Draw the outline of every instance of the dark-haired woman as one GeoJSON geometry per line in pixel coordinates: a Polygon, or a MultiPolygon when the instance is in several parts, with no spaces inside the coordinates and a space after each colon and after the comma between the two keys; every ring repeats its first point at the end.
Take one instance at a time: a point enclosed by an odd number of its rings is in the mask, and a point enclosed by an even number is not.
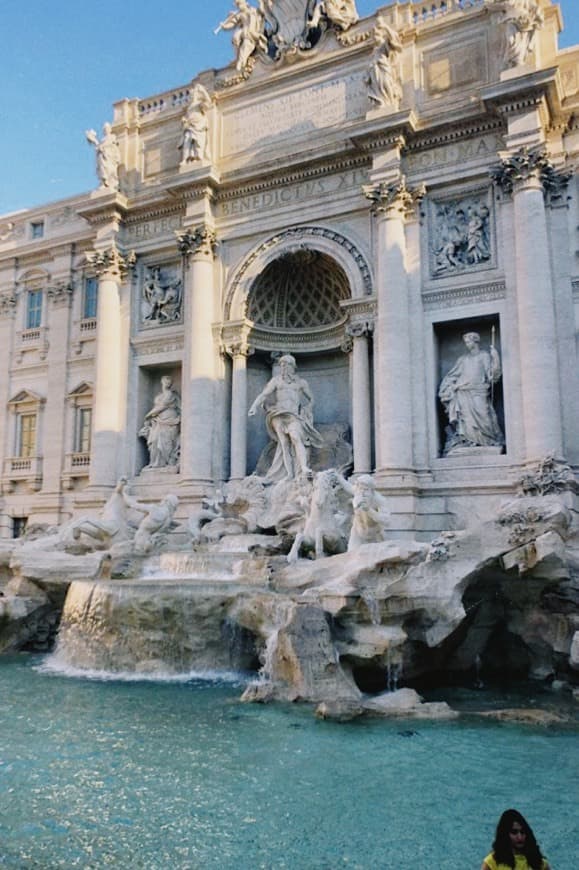
{"type": "Polygon", "coordinates": [[[498,823],[492,852],[485,858],[481,870],[538,870],[549,870],[549,864],[543,856],[532,830],[524,818],[517,810],[509,809],[503,813],[498,823]]]}

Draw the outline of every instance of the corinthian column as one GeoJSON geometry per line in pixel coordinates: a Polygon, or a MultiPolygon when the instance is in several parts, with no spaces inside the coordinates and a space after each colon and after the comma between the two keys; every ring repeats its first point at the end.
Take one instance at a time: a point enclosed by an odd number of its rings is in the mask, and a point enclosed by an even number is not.
{"type": "Polygon", "coordinates": [[[181,448],[181,471],[183,482],[210,483],[213,479],[213,446],[215,403],[215,354],[212,331],[212,324],[214,320],[214,255],[216,244],[215,233],[206,225],[177,235],[178,246],[186,260],[185,283],[186,302],[185,317],[185,342],[183,366],[183,378],[181,448]]]}
{"type": "Polygon", "coordinates": [[[492,172],[493,179],[508,194],[513,194],[515,230],[515,261],[523,416],[526,460],[533,461],[552,453],[560,457],[563,451],[561,398],[555,310],[544,193],[553,177],[553,170],[544,152],[523,149],[506,157],[492,172]]]}
{"type": "Polygon", "coordinates": [[[247,417],[248,411],[247,392],[247,358],[254,352],[245,338],[241,337],[236,341],[230,343],[224,348],[232,359],[231,425],[230,462],[230,479],[235,480],[245,478],[247,473],[247,417]]]}
{"type": "Polygon", "coordinates": [[[352,360],[351,364],[352,380],[352,414],[354,469],[355,474],[367,473],[372,470],[372,426],[369,340],[374,330],[373,320],[356,320],[350,321],[346,328],[346,332],[352,341],[352,360]]]}
{"type": "Polygon", "coordinates": [[[114,245],[110,248],[87,255],[88,262],[98,276],[98,301],[95,372],[95,400],[93,412],[93,426],[89,483],[93,486],[114,486],[118,477],[117,457],[121,456],[121,445],[125,427],[123,385],[122,373],[125,367],[126,348],[122,346],[121,285],[135,261],[134,254],[123,254],[114,245]]]}
{"type": "Polygon", "coordinates": [[[405,473],[413,467],[411,373],[408,289],[407,284],[405,223],[408,212],[413,209],[424,195],[424,189],[408,190],[404,175],[391,183],[384,182],[364,188],[365,196],[373,202],[373,210],[377,223],[377,287],[378,313],[375,332],[376,351],[375,355],[377,392],[376,418],[377,470],[397,474],[405,473]]]}

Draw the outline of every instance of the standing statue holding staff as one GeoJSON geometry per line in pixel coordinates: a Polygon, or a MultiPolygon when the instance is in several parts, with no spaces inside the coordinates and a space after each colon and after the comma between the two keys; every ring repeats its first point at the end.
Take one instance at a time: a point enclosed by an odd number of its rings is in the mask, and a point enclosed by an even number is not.
{"type": "Polygon", "coordinates": [[[480,335],[475,332],[468,332],[462,337],[468,352],[461,356],[442,381],[439,390],[439,397],[444,407],[449,420],[448,435],[444,451],[445,457],[460,448],[488,446],[499,447],[504,446],[504,437],[499,425],[493,405],[494,395],[494,386],[502,375],[499,355],[494,345],[494,326],[493,328],[490,348],[487,352],[480,349],[480,335]]]}
{"type": "Polygon", "coordinates": [[[96,130],[88,130],[85,135],[88,142],[96,147],[96,169],[101,188],[108,188],[114,191],[119,191],[119,176],[118,172],[121,159],[117,137],[112,131],[111,123],[106,122],[103,127],[103,138],[99,141],[96,130]]]}
{"type": "Polygon", "coordinates": [[[221,30],[234,30],[232,43],[237,53],[236,69],[242,73],[246,71],[250,58],[258,48],[267,53],[268,44],[265,32],[265,18],[266,4],[271,5],[271,0],[259,0],[259,8],[250,7],[247,0],[234,0],[237,9],[230,12],[226,19],[220,23],[214,32],[216,35],[221,30]]]}
{"type": "Polygon", "coordinates": [[[313,425],[313,398],[307,382],[298,376],[296,370],[296,361],[292,355],[284,355],[279,360],[280,374],[272,378],[253,403],[248,413],[250,417],[255,415],[259,406],[266,411],[266,426],[271,437],[278,445],[267,478],[271,480],[279,480],[285,478],[295,479],[301,474],[312,474],[308,463],[307,446],[323,447],[323,439],[313,425]]]}

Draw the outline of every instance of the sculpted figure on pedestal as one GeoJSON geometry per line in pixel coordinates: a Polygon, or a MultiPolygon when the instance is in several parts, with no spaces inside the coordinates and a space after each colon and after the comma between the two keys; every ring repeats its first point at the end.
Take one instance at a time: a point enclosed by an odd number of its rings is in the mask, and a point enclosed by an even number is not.
{"type": "Polygon", "coordinates": [[[162,390],[155,398],[153,406],[145,416],[143,426],[140,431],[140,436],[146,439],[149,452],[149,463],[148,468],[160,468],[177,466],[179,461],[180,444],[181,405],[179,393],[173,388],[171,376],[162,376],[161,381],[162,390]]]}
{"type": "Polygon", "coordinates": [[[236,7],[218,27],[215,31],[215,35],[221,30],[234,30],[232,42],[237,54],[236,70],[242,73],[247,71],[250,59],[256,50],[260,49],[267,53],[268,45],[267,38],[265,34],[265,5],[271,6],[272,0],[259,0],[259,9],[252,7],[244,0],[235,0],[236,7]]]}
{"type": "Polygon", "coordinates": [[[299,474],[310,474],[307,451],[308,446],[323,447],[323,439],[313,425],[313,398],[307,382],[298,376],[296,370],[296,361],[292,355],[284,355],[279,361],[280,373],[272,378],[253,403],[248,413],[250,417],[255,415],[259,407],[266,411],[266,424],[269,435],[277,444],[276,452],[266,479],[279,480],[285,477],[295,479],[299,474]]]}
{"type": "Polygon", "coordinates": [[[375,48],[369,73],[366,80],[369,85],[369,99],[381,106],[399,109],[402,98],[402,90],[399,69],[399,56],[402,51],[402,44],[399,36],[387,23],[383,16],[378,16],[373,36],[375,48]]]}
{"type": "Polygon", "coordinates": [[[501,378],[501,365],[499,355],[493,343],[487,352],[480,349],[480,335],[475,332],[469,332],[462,337],[468,352],[461,356],[442,381],[439,390],[439,397],[445,409],[449,422],[443,455],[448,456],[457,450],[472,447],[503,447],[504,437],[499,425],[492,401],[492,387],[501,378]]]}
{"type": "Polygon", "coordinates": [[[318,0],[314,8],[310,22],[310,26],[314,28],[318,27],[322,18],[325,17],[330,23],[342,30],[346,30],[358,21],[359,17],[354,0],[318,0]]]}
{"type": "Polygon", "coordinates": [[[210,159],[209,143],[208,139],[209,125],[207,114],[212,105],[211,97],[202,84],[196,84],[192,91],[189,104],[182,120],[183,133],[179,148],[182,152],[182,164],[210,159]]]}
{"type": "Polygon", "coordinates": [[[536,0],[507,0],[505,9],[506,25],[506,37],[505,60],[506,66],[510,68],[523,65],[534,46],[536,34],[544,22],[544,17],[536,0]]]}
{"type": "Polygon", "coordinates": [[[111,125],[108,122],[103,125],[103,138],[99,141],[96,131],[91,130],[86,131],[86,137],[88,142],[95,146],[96,154],[96,169],[101,188],[108,188],[116,192],[119,188],[119,178],[118,171],[121,158],[118,142],[116,135],[112,133],[111,125]]]}

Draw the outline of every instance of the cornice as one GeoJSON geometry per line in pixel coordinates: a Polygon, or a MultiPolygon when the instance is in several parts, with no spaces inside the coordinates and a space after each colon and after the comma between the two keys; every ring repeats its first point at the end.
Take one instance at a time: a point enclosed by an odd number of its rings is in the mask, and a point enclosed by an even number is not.
{"type": "Polygon", "coordinates": [[[422,296],[423,304],[426,309],[457,307],[474,302],[499,300],[506,297],[506,285],[503,280],[474,285],[454,287],[441,290],[423,292],[422,296]]]}
{"type": "Polygon", "coordinates": [[[417,131],[406,143],[403,149],[403,153],[410,153],[450,144],[477,136],[504,132],[506,128],[503,119],[499,117],[484,115],[465,122],[451,125],[446,124],[442,127],[438,125],[432,130],[417,131]]]}
{"type": "Polygon", "coordinates": [[[118,192],[98,194],[85,205],[78,208],[77,213],[86,220],[93,226],[98,227],[112,222],[119,223],[125,219],[129,206],[127,198],[122,194],[118,192]]]}
{"type": "Polygon", "coordinates": [[[241,181],[228,180],[227,176],[224,177],[224,183],[217,193],[216,200],[219,204],[241,196],[246,196],[258,193],[281,186],[314,180],[326,176],[350,170],[370,166],[370,156],[366,154],[354,153],[350,152],[330,160],[321,160],[317,162],[305,162],[297,166],[275,174],[269,173],[265,175],[260,171],[258,180],[254,178],[241,181]]]}
{"type": "Polygon", "coordinates": [[[544,70],[539,70],[519,76],[510,77],[500,82],[481,88],[480,97],[484,105],[491,110],[498,111],[506,115],[519,112],[538,106],[544,101],[548,108],[551,121],[556,122],[560,120],[563,114],[562,106],[564,94],[558,67],[551,67],[544,70]]]}
{"type": "Polygon", "coordinates": [[[140,204],[136,202],[130,205],[130,209],[126,215],[124,221],[124,225],[128,227],[149,220],[153,220],[176,215],[180,215],[184,207],[184,203],[175,199],[159,201],[154,203],[144,203],[140,204]]]}

